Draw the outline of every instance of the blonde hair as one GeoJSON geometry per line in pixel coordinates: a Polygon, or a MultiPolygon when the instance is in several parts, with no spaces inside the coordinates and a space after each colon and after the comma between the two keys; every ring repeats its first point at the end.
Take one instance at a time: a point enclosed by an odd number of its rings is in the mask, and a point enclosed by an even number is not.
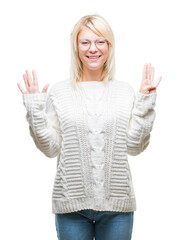
{"type": "Polygon", "coordinates": [[[78,53],[78,36],[83,27],[87,27],[94,32],[94,33],[107,39],[109,48],[109,56],[106,62],[105,61],[103,72],[100,81],[103,81],[105,85],[108,81],[109,81],[113,79],[115,70],[115,58],[114,51],[115,49],[114,36],[111,28],[105,19],[101,16],[97,14],[93,14],[91,15],[87,15],[82,17],[74,26],[70,36],[71,46],[71,57],[70,74],[70,78],[73,86],[76,87],[78,81],[81,81],[83,70],[83,66],[78,53]]]}

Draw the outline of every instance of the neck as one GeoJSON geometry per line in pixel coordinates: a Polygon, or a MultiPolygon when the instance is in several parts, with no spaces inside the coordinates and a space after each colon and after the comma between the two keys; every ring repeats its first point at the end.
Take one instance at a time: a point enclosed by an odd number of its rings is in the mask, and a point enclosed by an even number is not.
{"type": "Polygon", "coordinates": [[[100,70],[92,71],[88,69],[85,69],[82,76],[82,81],[100,81],[101,76],[102,74],[102,70],[98,71],[100,70]]]}

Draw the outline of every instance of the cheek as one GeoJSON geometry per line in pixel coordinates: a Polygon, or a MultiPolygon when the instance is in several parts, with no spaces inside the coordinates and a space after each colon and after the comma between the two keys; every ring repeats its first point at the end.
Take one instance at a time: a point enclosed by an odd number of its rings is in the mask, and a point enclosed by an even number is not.
{"type": "Polygon", "coordinates": [[[109,51],[106,51],[102,54],[104,54],[104,64],[106,62],[109,56],[109,51]]]}
{"type": "Polygon", "coordinates": [[[105,56],[106,54],[106,61],[109,56],[109,50],[107,50],[105,56]]]}
{"type": "Polygon", "coordinates": [[[83,60],[86,56],[85,52],[81,51],[78,52],[78,53],[81,60],[83,60]]]}

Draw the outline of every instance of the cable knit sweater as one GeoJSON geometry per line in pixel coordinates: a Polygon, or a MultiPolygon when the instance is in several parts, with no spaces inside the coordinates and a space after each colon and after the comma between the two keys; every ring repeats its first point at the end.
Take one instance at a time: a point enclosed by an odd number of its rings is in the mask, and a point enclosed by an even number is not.
{"type": "Polygon", "coordinates": [[[89,138],[89,142],[91,149],[92,176],[94,183],[93,185],[95,194],[96,194],[96,205],[102,205],[102,200],[101,196],[105,195],[104,194],[104,176],[105,178],[104,169],[104,161],[105,157],[104,150],[104,129],[103,112],[104,90],[104,86],[103,82],[95,81],[83,81],[85,82],[81,82],[81,84],[84,89],[84,91],[86,95],[85,102],[86,106],[85,111],[86,109],[86,115],[88,122],[89,132],[88,136],[89,138]]]}
{"type": "Polygon", "coordinates": [[[78,83],[78,89],[73,89],[69,79],[57,83],[52,86],[49,93],[23,94],[23,102],[26,108],[27,112],[26,118],[29,124],[30,133],[35,143],[37,148],[50,158],[57,157],[57,167],[52,196],[52,213],[65,213],[77,211],[84,209],[93,209],[99,211],[115,211],[128,212],[136,210],[136,200],[132,182],[132,178],[128,161],[128,154],[133,155],[137,155],[146,149],[149,144],[150,135],[155,117],[155,113],[154,109],[156,100],[156,93],[149,94],[135,93],[132,87],[127,83],[114,79],[104,86],[102,82],[88,83],[78,83]],[[94,88],[89,90],[93,83],[96,90],[96,94],[94,88]]]}

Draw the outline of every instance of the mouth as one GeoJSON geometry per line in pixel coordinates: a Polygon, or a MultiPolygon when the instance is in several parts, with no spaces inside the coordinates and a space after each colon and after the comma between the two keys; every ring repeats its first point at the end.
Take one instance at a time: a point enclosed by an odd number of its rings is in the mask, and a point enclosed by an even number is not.
{"type": "Polygon", "coordinates": [[[98,59],[103,55],[97,55],[93,56],[86,56],[89,60],[89,61],[93,62],[98,61],[98,59]]]}
{"type": "Polygon", "coordinates": [[[101,55],[96,55],[94,56],[86,56],[87,58],[92,59],[97,59],[101,57],[101,55]]]}

